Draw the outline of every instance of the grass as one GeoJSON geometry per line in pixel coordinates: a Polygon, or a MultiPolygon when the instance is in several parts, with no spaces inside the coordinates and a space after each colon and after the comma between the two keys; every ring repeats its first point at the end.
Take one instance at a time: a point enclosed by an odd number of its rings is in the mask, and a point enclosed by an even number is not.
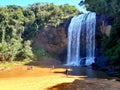
{"type": "Polygon", "coordinates": [[[18,64],[20,65],[24,65],[32,61],[30,60],[25,60],[23,61],[17,61],[5,62],[0,64],[0,67],[4,67],[5,66],[10,67],[14,66],[18,64]]]}

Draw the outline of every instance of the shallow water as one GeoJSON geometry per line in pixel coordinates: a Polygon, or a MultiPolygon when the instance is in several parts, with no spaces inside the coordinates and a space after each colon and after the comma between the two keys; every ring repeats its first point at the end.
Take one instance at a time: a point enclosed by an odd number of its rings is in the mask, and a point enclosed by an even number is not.
{"type": "Polygon", "coordinates": [[[95,78],[108,79],[113,78],[109,76],[106,74],[106,72],[101,71],[93,70],[91,66],[85,67],[69,66],[71,67],[67,67],[70,69],[69,74],[69,75],[78,76],[83,76],[87,78],[95,78]]]}
{"type": "Polygon", "coordinates": [[[38,67],[33,66],[33,70],[28,70],[26,69],[30,66],[17,66],[5,69],[6,70],[0,70],[0,78],[5,78],[20,77],[31,77],[35,76],[33,77],[44,76],[56,74],[65,74],[65,72],[66,68],[70,69],[68,71],[68,75],[73,76],[78,76],[88,78],[93,78],[108,79],[113,79],[107,75],[106,72],[99,71],[95,70],[91,70],[93,69],[89,66],[89,67],[71,66],[61,66],[61,64],[58,68],[58,64],[56,67],[55,65],[54,72],[52,72],[51,74],[50,69],[49,67],[44,68],[46,67],[43,68],[38,66],[38,67]]]}

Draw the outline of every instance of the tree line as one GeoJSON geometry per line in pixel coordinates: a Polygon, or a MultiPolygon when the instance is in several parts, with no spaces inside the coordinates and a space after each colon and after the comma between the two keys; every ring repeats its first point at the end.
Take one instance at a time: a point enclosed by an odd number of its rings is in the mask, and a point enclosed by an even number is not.
{"type": "Polygon", "coordinates": [[[36,3],[31,5],[30,5],[27,7],[23,7],[15,5],[10,5],[2,7],[1,5],[0,10],[0,61],[12,61],[16,60],[33,59],[34,57],[34,55],[32,51],[31,42],[31,38],[35,36],[38,31],[40,31],[40,28],[48,24],[55,27],[59,26],[59,25],[64,23],[64,20],[68,18],[77,14],[78,14],[79,11],[73,6],[67,4],[61,5],[58,6],[52,3],[36,3]]]}

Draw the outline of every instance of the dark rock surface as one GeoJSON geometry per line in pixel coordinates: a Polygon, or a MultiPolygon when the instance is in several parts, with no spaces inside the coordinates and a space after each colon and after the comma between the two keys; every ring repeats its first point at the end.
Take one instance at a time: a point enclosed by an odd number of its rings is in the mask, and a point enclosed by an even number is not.
{"type": "Polygon", "coordinates": [[[95,59],[96,57],[95,62],[93,65],[94,68],[102,70],[107,70],[108,68],[109,62],[109,58],[105,56],[104,57],[103,50],[103,46],[104,42],[102,41],[106,40],[104,39],[110,35],[111,26],[113,23],[114,17],[113,19],[112,15],[97,15],[96,20],[96,39],[95,43],[96,41],[95,46],[96,44],[95,53],[95,59]]]}
{"type": "Polygon", "coordinates": [[[101,57],[96,57],[95,62],[92,66],[93,66],[93,68],[97,69],[105,71],[104,70],[106,71],[107,69],[108,71],[109,62],[109,58],[105,56],[99,56],[101,57]]]}
{"type": "MultiPolygon", "coordinates": [[[[68,25],[67,23],[64,24],[57,27],[49,26],[42,27],[39,31],[39,32],[33,39],[32,47],[36,49],[43,48],[46,50],[52,55],[59,58],[59,59],[63,61],[66,60],[67,50],[67,41],[68,43],[67,38],[67,32],[66,27],[67,29],[68,25]]],[[[66,22],[70,22],[68,21],[70,20],[66,21],[66,22]]]]}
{"type": "Polygon", "coordinates": [[[70,83],[64,83],[56,85],[47,89],[48,90],[120,90],[120,83],[115,81],[110,80],[96,79],[86,79],[84,80],[75,80],[74,82],[70,83]]]}

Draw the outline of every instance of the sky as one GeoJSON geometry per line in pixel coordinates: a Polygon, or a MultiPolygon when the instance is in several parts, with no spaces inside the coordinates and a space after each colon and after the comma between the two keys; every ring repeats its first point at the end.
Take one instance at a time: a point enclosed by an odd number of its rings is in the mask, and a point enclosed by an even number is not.
{"type": "Polygon", "coordinates": [[[80,11],[86,11],[82,8],[79,8],[81,7],[77,4],[82,0],[0,0],[0,6],[13,5],[19,5],[25,7],[26,7],[31,4],[39,2],[44,2],[53,3],[57,5],[66,4],[73,5],[77,7],[80,11]]]}

